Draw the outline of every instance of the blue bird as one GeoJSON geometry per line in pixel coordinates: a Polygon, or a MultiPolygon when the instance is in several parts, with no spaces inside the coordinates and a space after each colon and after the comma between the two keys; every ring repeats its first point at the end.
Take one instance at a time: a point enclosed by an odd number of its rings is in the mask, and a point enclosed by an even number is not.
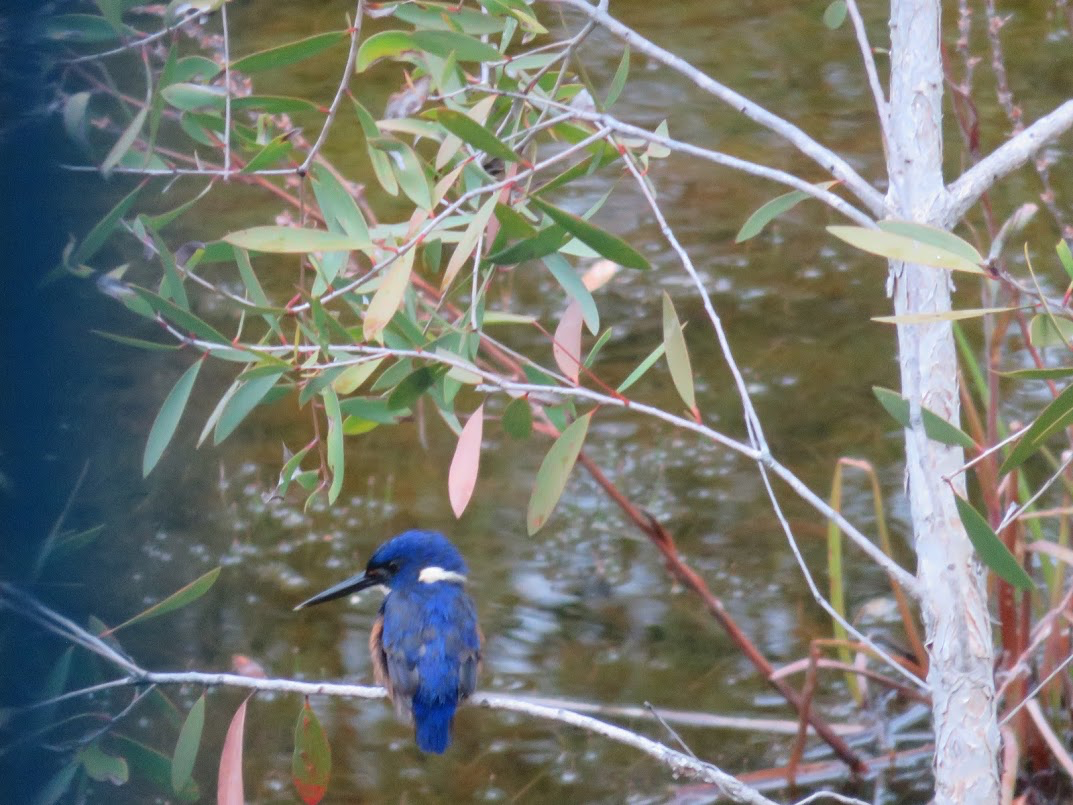
{"type": "Polygon", "coordinates": [[[483,641],[474,603],[464,589],[468,567],[454,545],[438,532],[409,530],[380,545],[369,559],[365,572],[352,577],[297,605],[298,609],[332,600],[375,586],[385,587],[387,593],[370,633],[369,644],[376,681],[384,687],[400,715],[410,715],[414,723],[418,748],[425,752],[442,754],[450,743],[451,727],[457,706],[474,691],[483,641]]]}

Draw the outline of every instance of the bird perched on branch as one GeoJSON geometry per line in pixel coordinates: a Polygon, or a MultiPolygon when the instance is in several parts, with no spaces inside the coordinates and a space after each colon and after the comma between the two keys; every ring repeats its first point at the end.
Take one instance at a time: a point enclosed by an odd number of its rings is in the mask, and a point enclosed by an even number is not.
{"type": "Polygon", "coordinates": [[[459,551],[440,532],[410,530],[391,539],[376,549],[362,574],[351,577],[298,605],[295,610],[336,599],[376,585],[385,588],[387,593],[370,634],[369,644],[376,681],[385,687],[399,714],[413,717],[417,745],[423,752],[443,753],[450,742],[451,727],[457,706],[474,691],[483,641],[473,601],[465,591],[467,567],[459,551]]]}

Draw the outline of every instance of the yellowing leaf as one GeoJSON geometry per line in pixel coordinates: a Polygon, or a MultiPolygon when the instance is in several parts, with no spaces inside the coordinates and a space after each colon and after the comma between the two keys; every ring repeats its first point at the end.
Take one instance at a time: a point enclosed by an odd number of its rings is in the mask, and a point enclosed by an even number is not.
{"type": "Polygon", "coordinates": [[[225,235],[222,240],[235,246],[252,251],[271,253],[291,253],[302,254],[312,252],[350,251],[365,248],[372,244],[367,240],[359,237],[313,229],[281,226],[258,226],[225,235]]]}
{"type": "Polygon", "coordinates": [[[902,234],[853,226],[828,226],[828,231],[840,239],[864,251],[893,260],[977,274],[984,274],[983,269],[965,256],[942,247],[925,243],[902,234]]]}
{"type": "Polygon", "coordinates": [[[479,209],[474,215],[464,232],[451,257],[445,270],[440,286],[441,293],[448,288],[462,267],[472,254],[479,238],[496,207],[497,199],[494,193],[479,209]]]}
{"type": "Polygon", "coordinates": [[[696,416],[696,407],[694,385],[690,361],[681,325],[672,302],[668,294],[663,292],[663,331],[665,352],[673,383],[683,401],[691,412],[696,416]]]}
{"type": "Polygon", "coordinates": [[[366,341],[376,340],[401,306],[409,282],[414,259],[414,250],[411,249],[398,257],[388,270],[380,286],[374,295],[366,311],[363,323],[363,336],[366,341]]]}

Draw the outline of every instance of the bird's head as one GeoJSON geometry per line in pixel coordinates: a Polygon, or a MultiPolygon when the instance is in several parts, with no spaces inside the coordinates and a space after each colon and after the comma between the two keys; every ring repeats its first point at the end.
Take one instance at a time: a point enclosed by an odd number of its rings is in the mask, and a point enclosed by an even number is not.
{"type": "Polygon", "coordinates": [[[296,610],[349,595],[374,586],[381,586],[389,590],[416,584],[431,584],[439,582],[465,583],[467,567],[460,553],[448,539],[438,532],[411,530],[398,535],[379,546],[370,558],[364,572],[341,582],[298,605],[296,610]]]}

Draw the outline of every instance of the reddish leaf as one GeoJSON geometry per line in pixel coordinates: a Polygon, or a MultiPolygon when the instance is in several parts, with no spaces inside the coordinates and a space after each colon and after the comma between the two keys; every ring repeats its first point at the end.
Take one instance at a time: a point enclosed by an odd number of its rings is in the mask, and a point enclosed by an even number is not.
{"type": "Polygon", "coordinates": [[[244,796],[242,774],[242,764],[244,725],[247,704],[250,697],[246,698],[238,708],[228,729],[220,759],[217,793],[217,805],[244,805],[244,796]]]}
{"type": "Polygon", "coordinates": [[[474,490],[479,468],[480,454],[483,431],[483,402],[469,418],[459,437],[449,470],[448,489],[450,502],[456,518],[460,518],[466,508],[474,490]]]}
{"type": "Polygon", "coordinates": [[[323,729],[306,697],[303,709],[299,715],[295,730],[295,747],[292,759],[292,779],[300,797],[306,805],[317,805],[325,795],[330,775],[331,759],[331,749],[323,729]]]}
{"type": "Polygon", "coordinates": [[[583,323],[581,307],[577,301],[571,301],[563,315],[555,331],[553,347],[553,353],[556,363],[565,376],[575,385],[578,381],[580,365],[582,322],[583,323]]]}

